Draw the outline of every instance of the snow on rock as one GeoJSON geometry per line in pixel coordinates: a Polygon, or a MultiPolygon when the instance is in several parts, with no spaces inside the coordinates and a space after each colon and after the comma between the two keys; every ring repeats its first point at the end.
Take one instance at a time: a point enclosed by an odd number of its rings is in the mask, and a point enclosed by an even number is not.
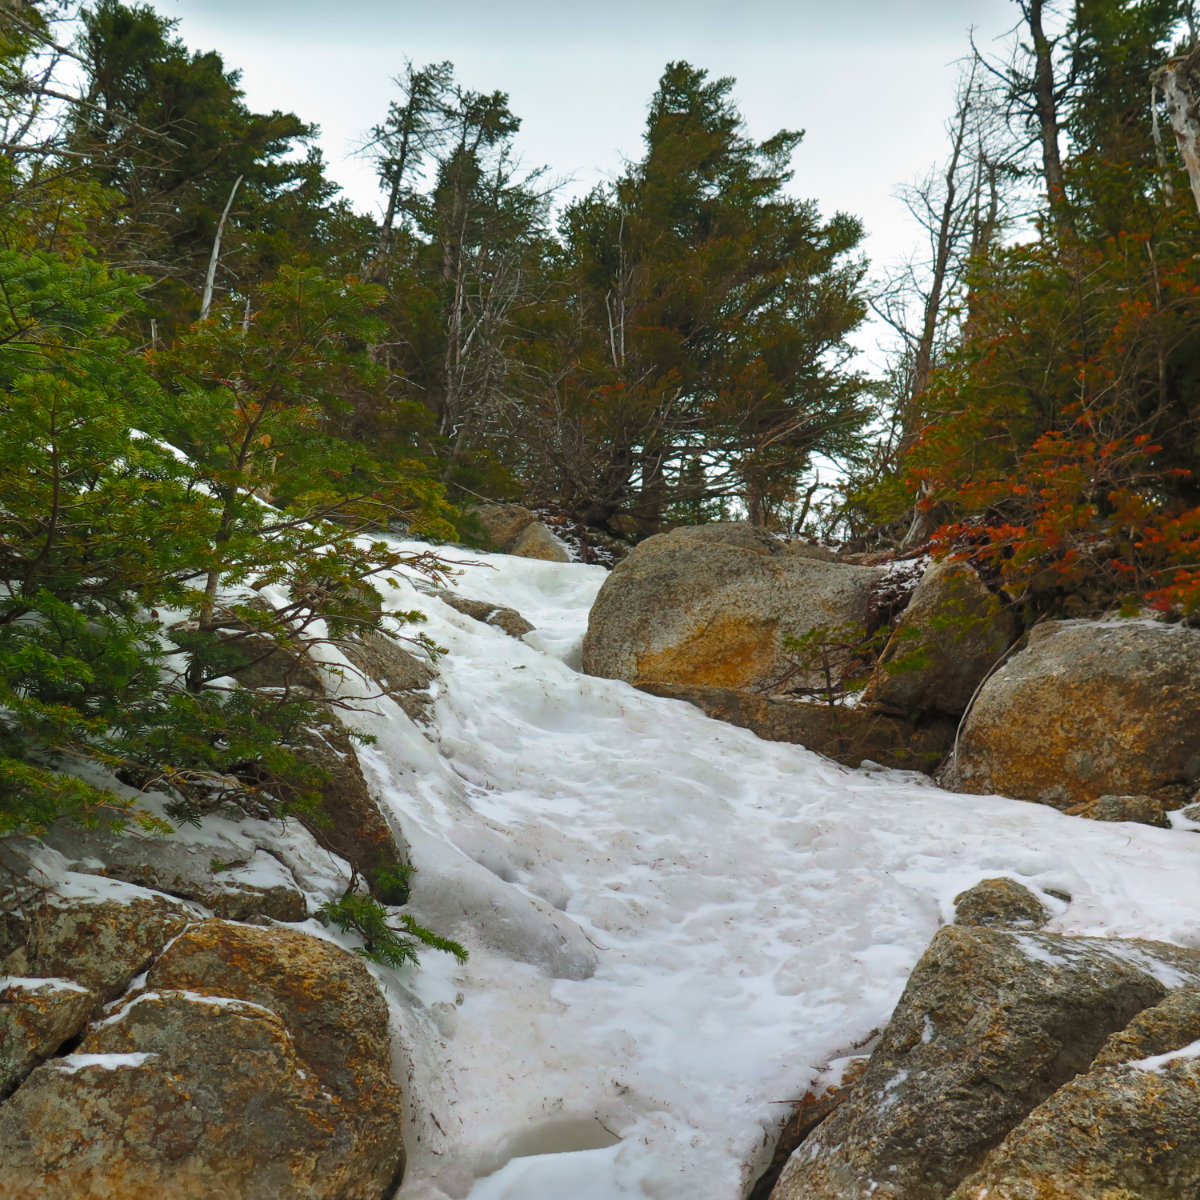
{"type": "Polygon", "coordinates": [[[445,648],[433,731],[424,734],[387,697],[372,700],[354,723],[379,739],[360,753],[368,781],[401,827],[416,866],[413,915],[468,944],[469,965],[427,951],[418,970],[379,973],[391,997],[402,1076],[408,1075],[409,1167],[398,1200],[736,1199],[766,1161],[787,1100],[804,1092],[830,1061],[849,1054],[886,1021],[912,968],[963,889],[1001,874],[1040,894],[1067,894],[1070,904],[1051,903],[1051,932],[1146,937],[1196,946],[1195,883],[1200,844],[1185,832],[1092,823],[1041,806],[992,797],[951,794],[907,773],[840,767],[797,746],[770,742],[618,683],[577,673],[589,606],[606,574],[601,568],[480,554],[459,569],[463,593],[517,609],[537,627],[521,641],[462,616],[403,579],[383,589],[387,609],[425,611],[425,632],[445,648]]]}
{"type": "Polygon", "coordinates": [[[75,1053],[54,1060],[49,1068],[67,1074],[72,1074],[88,1068],[97,1068],[108,1070],[141,1066],[156,1056],[152,1053],[140,1052],[124,1053],[87,1054],[75,1053]]]}
{"type": "Polygon", "coordinates": [[[1200,1039],[1176,1050],[1134,1061],[1127,1064],[1129,1068],[1152,1072],[1159,1072],[1172,1063],[1181,1060],[1200,1058],[1200,1039]]]}

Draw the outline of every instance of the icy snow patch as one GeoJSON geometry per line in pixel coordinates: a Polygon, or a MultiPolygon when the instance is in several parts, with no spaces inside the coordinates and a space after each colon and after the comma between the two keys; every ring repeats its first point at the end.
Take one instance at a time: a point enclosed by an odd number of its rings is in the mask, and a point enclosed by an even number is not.
{"type": "Polygon", "coordinates": [[[80,993],[84,993],[89,990],[78,983],[58,977],[36,977],[0,976],[0,993],[10,989],[25,991],[66,991],[80,993]]]}
{"type": "Polygon", "coordinates": [[[398,1200],[560,1200],[564,1197],[736,1200],[764,1160],[787,1098],[802,1094],[823,1068],[885,1023],[913,966],[938,928],[947,898],[993,874],[1014,875],[1036,889],[1071,895],[1049,927],[1060,933],[1152,938],[1195,945],[1195,879],[1200,842],[1169,831],[1085,822],[1035,804],[947,793],[904,772],[849,770],[798,747],[777,744],[576,669],[589,607],[606,573],[594,567],[474,553],[453,580],[463,594],[516,608],[538,628],[520,641],[456,613],[402,576],[382,586],[386,609],[424,611],[424,631],[445,647],[432,743],[385,697],[354,723],[379,739],[361,755],[369,781],[403,831],[416,866],[412,913],[469,945],[468,966],[427,951],[419,971],[379,972],[392,999],[399,1069],[410,1078],[409,1169],[398,1200]],[[592,1127],[610,1131],[620,1142],[521,1154],[531,1132],[592,1127]],[[595,971],[572,971],[585,947],[595,971]]]}
{"type": "MultiPolygon", "coordinates": [[[[854,772],[795,746],[772,742],[577,669],[589,606],[607,574],[599,567],[472,553],[451,582],[465,595],[516,608],[537,627],[521,641],[455,612],[402,573],[379,584],[387,611],[424,611],[424,631],[445,648],[433,728],[426,733],[352,671],[330,680],[339,695],[362,702],[351,723],[379,739],[360,754],[369,783],[412,852],[414,917],[469,946],[470,963],[425,950],[419,970],[370,968],[385,988],[393,1023],[396,1070],[407,1094],[409,1166],[398,1200],[737,1200],[764,1164],[787,1104],[884,1024],[956,893],[995,874],[1073,899],[1054,906],[1053,932],[1197,944],[1195,886],[1200,840],[1184,832],[1084,821],[1035,804],[943,792],[924,778],[878,768],[854,772]]],[[[344,889],[347,870],[294,824],[213,819],[176,835],[229,862],[246,883],[276,877],[272,859],[297,880],[314,906],[344,889]]],[[[114,897],[127,887],[96,876],[67,875],[66,860],[41,860],[58,881],[114,897]]],[[[317,936],[354,944],[310,921],[300,927],[317,936]]],[[[337,648],[322,647],[322,657],[339,666],[337,648]]]]}

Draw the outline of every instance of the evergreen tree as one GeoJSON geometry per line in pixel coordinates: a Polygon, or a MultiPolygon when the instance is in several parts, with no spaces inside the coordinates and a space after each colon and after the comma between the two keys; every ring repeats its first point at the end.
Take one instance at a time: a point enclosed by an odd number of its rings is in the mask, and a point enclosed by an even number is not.
{"type": "Polygon", "coordinates": [[[388,327],[373,357],[389,370],[390,400],[367,415],[383,437],[408,434],[438,456],[442,481],[474,492],[504,493],[513,486],[500,458],[519,470],[523,446],[518,430],[535,390],[526,378],[529,341],[524,321],[543,289],[547,256],[546,195],[538,189],[538,172],[523,176],[511,166],[511,141],[520,124],[503,92],[480,94],[454,85],[448,63],[409,71],[400,82],[405,99],[373,133],[387,199],[381,239],[368,269],[372,277],[388,281],[388,296],[378,311],[388,327]],[[416,188],[419,167],[426,167],[428,190],[416,188]]]}
{"type": "Polygon", "coordinates": [[[105,258],[158,279],[147,316],[157,319],[154,331],[146,319],[140,333],[147,344],[168,336],[173,325],[194,320],[220,217],[233,198],[232,225],[226,234],[218,286],[244,296],[286,263],[325,262],[322,235],[336,188],[324,178],[320,154],[310,145],[316,129],[289,112],[255,113],[245,106],[236,71],[228,71],[217,51],[192,52],[173,35],[175,23],[145,6],[101,0],[83,12],[80,51],[86,67],[85,88],[72,110],[71,133],[64,150],[88,162],[93,178],[119,199],[93,234],[93,245],[105,258]]]}
{"type": "Polygon", "coordinates": [[[716,79],[684,62],[669,65],[649,109],[645,156],[612,187],[601,188],[570,208],[563,219],[572,312],[579,325],[579,363],[569,382],[575,436],[597,446],[582,462],[590,476],[561,480],[568,500],[587,521],[602,526],[626,510],[642,533],[655,531],[669,503],[736,493],[756,522],[765,523],[817,451],[835,456],[852,450],[866,417],[862,382],[847,370],[846,336],[862,319],[861,264],[850,257],[862,233],[858,222],[842,213],[823,224],[813,204],[788,197],[789,160],[802,135],[786,130],[759,144],[747,138],[731,98],[733,80],[716,79]]]}

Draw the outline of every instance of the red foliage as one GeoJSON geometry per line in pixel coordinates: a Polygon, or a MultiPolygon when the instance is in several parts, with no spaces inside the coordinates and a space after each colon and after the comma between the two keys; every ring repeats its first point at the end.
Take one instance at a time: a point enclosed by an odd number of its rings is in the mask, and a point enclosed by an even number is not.
{"type": "Polygon", "coordinates": [[[927,400],[932,419],[913,457],[912,484],[930,505],[946,505],[956,516],[935,537],[940,553],[969,555],[1016,593],[1052,606],[1055,598],[1075,594],[1096,605],[1139,596],[1161,610],[1200,608],[1200,485],[1194,473],[1200,448],[1200,267],[1186,244],[1124,234],[1094,246],[1033,245],[1006,252],[990,290],[981,288],[964,345],[936,376],[927,400]]]}

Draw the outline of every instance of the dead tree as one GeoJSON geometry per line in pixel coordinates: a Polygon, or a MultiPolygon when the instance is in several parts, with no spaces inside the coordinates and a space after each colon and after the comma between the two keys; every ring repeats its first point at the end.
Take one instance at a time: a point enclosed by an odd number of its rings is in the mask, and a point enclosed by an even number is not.
{"type": "Polygon", "coordinates": [[[1195,201],[1200,213],[1200,44],[1194,44],[1187,54],[1172,58],[1153,76],[1152,89],[1162,95],[1177,145],[1186,168],[1195,201]]]}

